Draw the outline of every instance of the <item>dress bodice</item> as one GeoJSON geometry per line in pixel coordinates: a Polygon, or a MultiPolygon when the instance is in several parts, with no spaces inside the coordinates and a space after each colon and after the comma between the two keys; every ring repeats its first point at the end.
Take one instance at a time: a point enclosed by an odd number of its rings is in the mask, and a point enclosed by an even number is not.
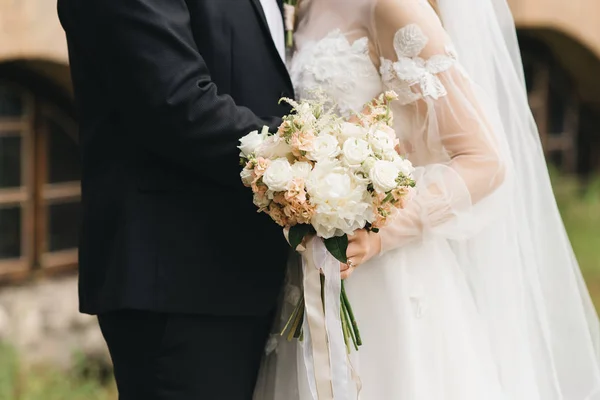
{"type": "Polygon", "coordinates": [[[351,42],[339,29],[331,32],[320,40],[304,43],[296,52],[291,62],[291,75],[298,98],[303,99],[314,97],[318,93],[325,96],[337,109],[340,115],[348,117],[352,112],[360,112],[364,105],[382,92],[382,83],[380,75],[369,54],[369,41],[366,36],[351,42]]]}

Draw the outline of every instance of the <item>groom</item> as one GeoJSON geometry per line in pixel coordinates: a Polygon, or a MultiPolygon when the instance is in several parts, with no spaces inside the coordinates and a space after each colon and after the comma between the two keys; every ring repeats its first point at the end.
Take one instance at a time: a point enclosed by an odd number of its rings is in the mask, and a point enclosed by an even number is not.
{"type": "Polygon", "coordinates": [[[281,96],[293,97],[293,89],[283,61],[284,33],[278,0],[58,0],[59,15],[67,36],[76,102],[80,120],[80,144],[83,162],[82,196],[83,216],[80,250],[80,310],[97,316],[112,357],[121,400],[250,400],[285,268],[288,248],[280,229],[263,214],[257,214],[249,191],[240,184],[237,143],[240,137],[266,124],[275,129],[288,109],[277,104],[281,96]]]}

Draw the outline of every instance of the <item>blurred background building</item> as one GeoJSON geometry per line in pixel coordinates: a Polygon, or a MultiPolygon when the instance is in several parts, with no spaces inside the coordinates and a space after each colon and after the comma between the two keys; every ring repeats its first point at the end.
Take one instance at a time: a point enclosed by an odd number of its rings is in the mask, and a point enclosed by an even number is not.
{"type": "Polygon", "coordinates": [[[600,1],[592,0],[509,0],[517,24],[530,97],[530,104],[540,130],[541,137],[548,159],[563,171],[588,176],[591,172],[600,170],[600,1]]]}
{"type": "MultiPolygon", "coordinates": [[[[102,341],[92,319],[77,314],[76,283],[77,238],[80,192],[80,165],[77,149],[77,119],[74,112],[65,39],[56,14],[56,2],[51,0],[0,0],[0,340],[9,341],[30,357],[51,359],[66,363],[73,349],[83,349],[88,352],[102,352],[102,341]]],[[[600,2],[596,0],[508,0],[515,16],[521,43],[531,107],[540,129],[541,138],[549,161],[564,173],[577,175],[583,179],[589,179],[600,170],[600,2]]],[[[600,270],[600,255],[593,258],[600,270]]]]}

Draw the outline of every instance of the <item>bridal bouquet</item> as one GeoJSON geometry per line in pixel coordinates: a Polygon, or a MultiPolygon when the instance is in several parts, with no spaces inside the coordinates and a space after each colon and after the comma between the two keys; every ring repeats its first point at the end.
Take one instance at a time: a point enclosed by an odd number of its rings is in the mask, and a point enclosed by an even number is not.
{"type": "MultiPolygon", "coordinates": [[[[282,99],[293,107],[293,112],[285,117],[276,134],[270,134],[265,126],[261,132],[253,131],[240,140],[241,159],[244,167],[240,175],[244,185],[252,189],[255,204],[260,212],[265,212],[278,224],[289,229],[289,242],[295,250],[307,235],[315,235],[323,239],[326,249],[339,261],[345,263],[349,235],[362,228],[377,232],[396,209],[402,208],[414,183],[412,177],[413,167],[409,161],[401,157],[395,149],[399,142],[392,127],[393,116],[388,104],[397,97],[394,92],[386,92],[369,104],[369,112],[355,115],[355,122],[347,122],[325,106],[326,102],[320,99],[297,102],[286,98],[282,99]]],[[[342,281],[341,288],[341,320],[345,343],[349,350],[351,340],[357,350],[361,342],[360,335],[342,281]]],[[[289,329],[288,339],[302,338],[302,323],[304,316],[304,299],[301,299],[282,334],[289,329]]]]}

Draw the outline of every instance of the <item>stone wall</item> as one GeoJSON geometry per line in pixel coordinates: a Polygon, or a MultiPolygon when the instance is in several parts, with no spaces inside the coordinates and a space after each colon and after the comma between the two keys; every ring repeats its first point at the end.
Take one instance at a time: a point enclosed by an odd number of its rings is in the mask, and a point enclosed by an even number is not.
{"type": "Polygon", "coordinates": [[[42,59],[54,62],[66,64],[68,59],[65,35],[60,25],[56,11],[57,4],[56,0],[0,0],[0,60],[31,59],[42,59]]]}
{"type": "Polygon", "coordinates": [[[14,346],[27,363],[49,362],[62,367],[69,367],[77,353],[107,361],[109,360],[105,344],[95,318],[78,313],[77,280],[75,276],[49,279],[24,286],[7,287],[0,290],[0,340],[14,346]]]}
{"type": "Polygon", "coordinates": [[[560,31],[580,42],[590,49],[596,56],[600,57],[600,17],[600,2],[596,0],[508,0],[517,25],[521,28],[542,28],[560,31]]]}

